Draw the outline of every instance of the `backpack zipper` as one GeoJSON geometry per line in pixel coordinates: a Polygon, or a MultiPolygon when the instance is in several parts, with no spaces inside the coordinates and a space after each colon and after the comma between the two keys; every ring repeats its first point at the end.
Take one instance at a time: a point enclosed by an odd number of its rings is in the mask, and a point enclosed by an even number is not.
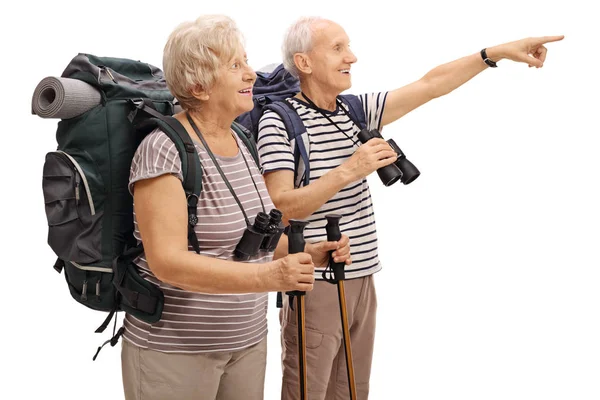
{"type": "Polygon", "coordinates": [[[105,66],[99,65],[101,66],[97,66],[101,69],[100,70],[98,77],[98,83],[101,83],[101,72],[104,71],[115,84],[119,84],[118,83],[108,68],[105,66]]]}
{"type": "Polygon", "coordinates": [[[87,278],[87,274],[86,272],[86,277],[83,283],[81,297],[80,296],[81,301],[87,301],[87,285],[88,283],[87,278]]]}
{"type": "Polygon", "coordinates": [[[75,177],[75,197],[76,203],[78,206],[80,199],[80,183],[81,185],[79,174],[76,174],[75,177]]]}
{"type": "MultiPolygon", "coordinates": [[[[67,157],[75,167],[81,178],[86,192],[90,208],[91,215],[95,215],[95,209],[89,186],[87,179],[80,166],[75,160],[75,159],[64,151],[58,150],[57,152],[67,157]]],[[[76,187],[76,199],[78,199],[79,193],[77,186],[76,187]]]]}

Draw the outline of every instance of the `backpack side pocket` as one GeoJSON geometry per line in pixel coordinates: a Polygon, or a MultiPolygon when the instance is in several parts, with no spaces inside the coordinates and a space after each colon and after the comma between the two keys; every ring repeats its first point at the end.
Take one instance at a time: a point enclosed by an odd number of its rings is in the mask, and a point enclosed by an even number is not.
{"type": "Polygon", "coordinates": [[[62,151],[49,152],[44,163],[42,184],[47,220],[49,229],[48,238],[48,243],[59,258],[82,264],[98,263],[101,259],[101,223],[102,211],[95,207],[89,180],[83,167],[83,163],[72,156],[62,151]]]}
{"type": "Polygon", "coordinates": [[[82,265],[75,262],[65,261],[64,266],[65,277],[72,297],[80,303],[90,308],[101,311],[111,311],[115,307],[116,293],[113,283],[113,272],[112,268],[101,267],[92,265],[82,265]]]}

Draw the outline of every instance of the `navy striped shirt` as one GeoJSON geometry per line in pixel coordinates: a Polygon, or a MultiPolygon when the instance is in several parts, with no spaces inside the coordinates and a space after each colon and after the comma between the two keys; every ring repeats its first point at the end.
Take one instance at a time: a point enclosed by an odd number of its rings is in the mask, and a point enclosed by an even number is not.
{"type": "MultiPolygon", "coordinates": [[[[307,219],[310,223],[304,230],[306,242],[327,241],[325,226],[327,222],[325,216],[331,213],[341,214],[340,227],[341,232],[350,238],[352,264],[346,267],[346,278],[351,279],[371,275],[381,269],[378,253],[375,219],[367,180],[363,179],[351,183],[337,193],[307,219]]],[[[345,105],[338,105],[336,111],[316,110],[302,100],[292,98],[288,100],[296,110],[306,127],[310,166],[310,183],[318,179],[347,160],[361,144],[356,135],[361,130],[351,120],[345,105]]],[[[259,123],[258,148],[262,167],[265,173],[280,170],[294,170],[294,142],[290,143],[281,118],[274,111],[266,111],[259,123]]],[[[380,129],[387,92],[359,95],[366,117],[368,129],[380,129]]],[[[315,269],[315,279],[322,279],[323,269],[315,269]]],[[[297,186],[303,186],[300,181],[297,186]]]]}

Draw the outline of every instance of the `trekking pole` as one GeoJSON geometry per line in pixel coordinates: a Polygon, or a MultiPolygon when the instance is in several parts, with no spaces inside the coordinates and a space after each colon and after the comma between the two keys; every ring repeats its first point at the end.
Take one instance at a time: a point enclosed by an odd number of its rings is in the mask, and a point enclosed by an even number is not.
{"type": "MultiPolygon", "coordinates": [[[[337,284],[341,319],[346,360],[350,397],[351,400],[356,400],[356,392],[354,372],[350,338],[348,323],[347,310],[344,284],[345,276],[344,263],[335,263],[331,257],[330,265],[334,275],[334,280],[337,284]]],[[[336,214],[326,215],[327,223],[326,228],[328,241],[337,241],[341,239],[341,233],[339,227],[339,221],[342,215],[336,214]]],[[[333,252],[333,251],[330,252],[330,256],[333,252]]]]}
{"type": "MultiPolygon", "coordinates": [[[[285,293],[290,296],[293,303],[293,298],[297,297],[297,315],[298,337],[299,382],[300,400],[307,400],[307,383],[306,360],[306,346],[305,339],[306,335],[305,328],[305,291],[290,291],[285,293]]],[[[309,221],[289,219],[290,227],[288,235],[288,254],[303,252],[305,248],[305,244],[303,231],[309,221]]]]}

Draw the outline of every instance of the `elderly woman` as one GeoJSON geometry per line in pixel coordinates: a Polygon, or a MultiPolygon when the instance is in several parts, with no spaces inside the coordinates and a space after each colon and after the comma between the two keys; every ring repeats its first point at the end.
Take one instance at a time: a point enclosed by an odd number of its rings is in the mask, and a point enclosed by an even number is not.
{"type": "Polygon", "coordinates": [[[234,261],[234,250],[247,227],[246,216],[252,221],[259,211],[268,212],[274,208],[261,174],[245,144],[232,132],[231,125],[237,116],[253,108],[252,89],[256,75],[247,63],[242,37],[233,21],[225,16],[206,16],[178,26],[169,38],[164,50],[163,68],[170,89],[185,110],[175,116],[192,138],[203,168],[202,191],[197,207],[198,222],[195,229],[201,250],[200,255],[188,248],[187,228],[187,203],[182,184],[181,162],[174,145],[161,130],[156,130],[146,137],[137,150],[131,166],[130,189],[134,197],[136,238],[144,244],[145,253],[135,261],[138,269],[164,292],[165,304],[161,320],[154,324],[147,324],[128,314],[125,318],[122,363],[124,390],[127,399],[262,399],[266,364],[267,307],[268,291],[312,290],[314,265],[325,264],[332,250],[336,261],[350,263],[348,239],[345,235],[339,242],[323,242],[307,245],[305,253],[287,255],[287,237],[283,235],[274,253],[260,252],[245,262],[234,261]]]}

